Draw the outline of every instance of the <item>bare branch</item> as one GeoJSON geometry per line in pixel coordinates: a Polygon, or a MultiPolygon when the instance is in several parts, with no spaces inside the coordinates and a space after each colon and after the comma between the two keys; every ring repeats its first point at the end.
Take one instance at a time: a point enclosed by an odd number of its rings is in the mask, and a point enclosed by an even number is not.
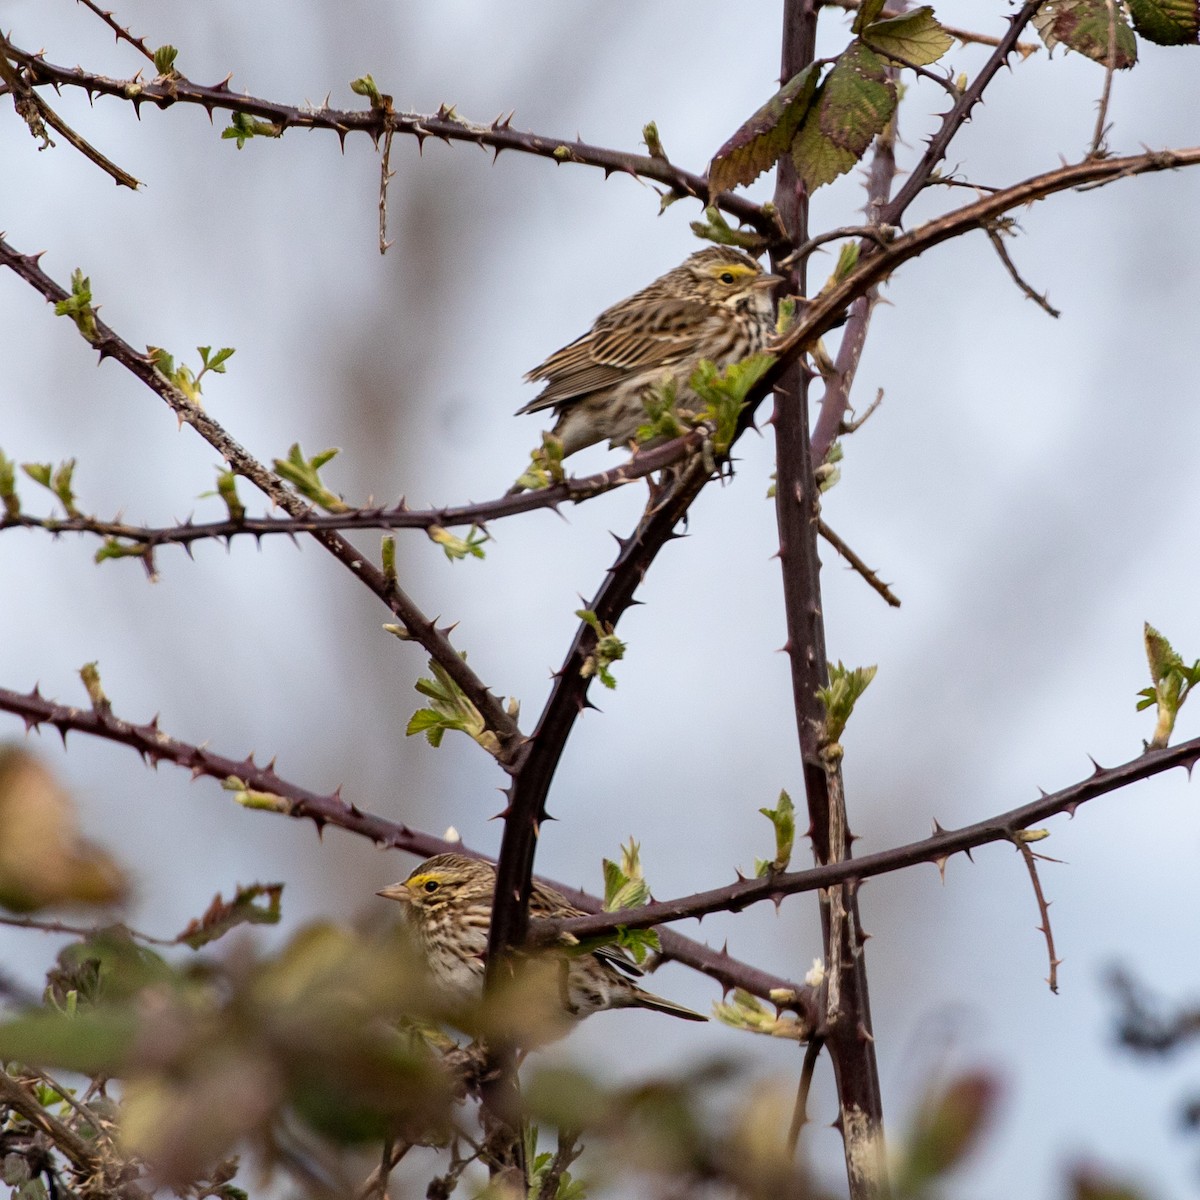
{"type": "Polygon", "coordinates": [[[1057,994],[1057,968],[1062,962],[1056,955],[1049,913],[1049,904],[1042,889],[1036,865],[1037,858],[1045,858],[1033,852],[1030,845],[1031,838],[1028,831],[1021,830],[1015,833],[1012,838],[1014,844],[1021,854],[1031,880],[1042,924],[1038,929],[1045,937],[1049,960],[1049,973],[1047,982],[1051,992],[1057,994]]]}
{"type": "Polygon", "coordinates": [[[819,1035],[811,1037],[806,1046],[793,1113],[787,1136],[787,1145],[790,1155],[795,1155],[802,1129],[808,1122],[808,1100],[816,1064],[824,1044],[824,1038],[819,1035]]]}
{"type": "MultiPolygon", "coordinates": [[[[10,63],[7,54],[11,44],[0,34],[0,77],[13,97],[18,114],[28,122],[41,121],[51,126],[78,151],[112,177],[117,184],[135,190],[141,185],[138,180],[91,145],[62,120],[57,114],[21,77],[19,72],[10,63]]],[[[31,131],[40,136],[45,136],[42,128],[31,123],[31,131]]]]}
{"type": "Polygon", "coordinates": [[[1062,313],[1050,304],[1046,295],[1037,293],[1021,276],[1005,247],[1002,234],[994,222],[985,227],[988,237],[1010,276],[1025,296],[1033,301],[1052,317],[1058,319],[1062,313]]]}
{"type": "Polygon", "coordinates": [[[1107,117],[1113,79],[1116,71],[1117,55],[1117,21],[1118,17],[1116,0],[1106,0],[1108,19],[1108,46],[1105,64],[1105,78],[1101,97],[1097,107],[1097,117],[1088,157],[1102,157],[1106,152],[1104,141],[1106,132],[1107,117]]]}
{"type": "Polygon", "coordinates": [[[876,592],[891,606],[897,608],[901,607],[901,601],[886,583],[880,580],[876,572],[867,566],[860,556],[833,531],[823,520],[818,520],[818,532],[876,592]]]}
{"type": "Polygon", "coordinates": [[[97,16],[114,31],[117,42],[124,41],[132,46],[151,62],[154,63],[154,54],[148,47],[144,40],[133,35],[127,28],[123,27],[115,20],[111,11],[103,10],[96,5],[93,0],[76,0],[97,16]]]}
{"type": "Polygon", "coordinates": [[[563,163],[574,163],[600,168],[607,176],[617,172],[666,185],[672,194],[712,203],[773,241],[779,235],[771,214],[745,197],[727,191],[709,201],[706,177],[682,170],[660,156],[635,154],[514,129],[509,118],[483,125],[460,118],[450,107],[431,114],[291,106],[233,92],[228,81],[205,87],[178,76],[163,81],[120,80],[75,68],[62,67],[0,39],[12,58],[29,72],[33,83],[84,89],[90,95],[109,95],[139,107],[146,102],[164,108],[176,103],[198,105],[211,114],[216,110],[241,113],[272,123],[282,131],[294,127],[333,131],[341,140],[350,132],[363,132],[377,142],[387,130],[409,135],[423,143],[427,137],[474,144],[495,151],[513,150],[563,163]]]}

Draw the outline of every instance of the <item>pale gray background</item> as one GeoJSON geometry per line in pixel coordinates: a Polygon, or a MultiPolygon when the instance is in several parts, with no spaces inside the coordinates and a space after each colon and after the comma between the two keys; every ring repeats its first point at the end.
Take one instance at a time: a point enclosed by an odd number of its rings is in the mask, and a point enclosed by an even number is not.
{"type": "MultiPolygon", "coordinates": [[[[880,668],[845,740],[851,819],[865,853],[1016,805],[1139,750],[1152,722],[1134,712],[1145,618],[1197,656],[1195,295],[1200,174],[1178,172],[1051,200],[1018,215],[1025,236],[1009,247],[1032,283],[1064,311],[1055,323],[1017,292],[981,234],[939,248],[890,282],[859,374],[859,405],[884,386],[886,404],[853,439],[825,516],[904,597],[895,613],[834,560],[823,574],[831,656],[880,668]]],[[[71,93],[53,103],[69,122],[148,185],[134,196],[63,145],[42,154],[10,111],[0,122],[0,229],[62,282],[82,266],[110,323],[134,344],[161,344],[192,362],[196,344],[237,346],[228,374],[208,387],[206,405],[259,457],[342,446],[327,478],[349,498],[446,502],[494,497],[519,473],[541,425],[510,414],[533,395],[520,375],[612,303],[690,253],[694,203],[658,215],[655,193],[633,180],[519,156],[396,139],[389,255],[376,250],[377,156],[367,139],[298,132],[237,151],[199,109],[143,110],[71,93]]],[[[955,1189],[962,1196],[1059,1195],[1065,1165],[1095,1158],[1167,1197],[1195,1191],[1200,1147],[1177,1130],[1177,1109],[1196,1064],[1144,1065],[1113,1048],[1104,970],[1121,961],[1183,1001],[1197,990],[1196,795],[1179,772],[1054,821],[1044,873],[1063,962],[1060,996],[1050,995],[1033,897],[1019,860],[1002,846],[951,862],[944,887],[932,866],[873,882],[863,892],[880,1063],[892,1131],[927,1083],[967,1064],[995,1067],[1007,1082],[1000,1122],[955,1189]]],[[[230,754],[277,755],[283,775],[436,833],[452,824],[482,850],[498,846],[501,773],[467,739],[449,737],[439,753],[403,735],[423,657],[379,631],[387,614],[316,546],[275,541],[160,552],[161,582],[151,587],[135,561],[92,566],[93,542],[12,532],[0,539],[0,683],[79,702],[78,665],[97,658],[117,711],[230,754]]],[[[444,0],[435,4],[122,0],[118,13],[152,44],[176,43],[185,75],[281,100],[355,104],[347,82],[368,70],[399,105],[429,112],[445,100],[474,120],[516,108],[516,126],[632,149],[653,117],[674,160],[695,170],[776,84],[779,5],[444,0]]],[[[668,897],[727,880],[771,845],[757,808],[799,784],[769,486],[770,433],[742,442],[737,477],[696,504],[688,539],[667,549],[621,629],[630,654],[569,745],[538,864],[553,876],[597,888],[600,858],[635,833],[657,895],[668,897]]],[[[237,809],[217,786],[165,767],[153,774],[120,747],[45,736],[35,741],[78,799],[88,829],[118,852],[137,880],[136,923],[169,934],[238,881],[286,880],[284,936],[310,917],[361,915],[412,862],[336,832],[237,809]]],[[[115,363],[103,363],[13,274],[0,273],[0,447],[21,461],[76,457],[83,506],[153,522],[222,512],[210,490],[217,456],[115,363]]],[[[579,594],[590,595],[645,495],[634,487],[558,517],[543,512],[497,524],[486,562],[450,563],[418,533],[401,536],[403,578],[426,611],[460,623],[454,639],[497,692],[519,696],[531,724],[572,630],[579,594]]],[[[973,180],[995,186],[1079,156],[1089,141],[1103,72],[1083,59],[1042,54],[1001,74],[950,157],[973,180]]],[[[745,1056],[754,1077],[792,1088],[800,1057],[791,1047],[638,1013],[598,1016],[557,1052],[611,1076],[672,1069],[711,1054],[745,1056]]],[[[1196,143],[1200,101],[1195,52],[1144,48],[1144,62],[1113,87],[1114,150],[1196,143]]],[[[129,76],[143,63],[69,0],[4,0],[0,22],[53,59],[129,76]]],[[[801,975],[819,948],[815,904],[804,897],[703,923],[702,936],[783,973],[801,975]]],[[[829,1181],[841,1177],[831,1082],[822,1068],[807,1143],[829,1181]]],[[[947,98],[920,82],[902,112],[902,160],[911,164],[947,98]]],[[[817,196],[814,228],[855,222],[862,194],[853,175],[817,196]]],[[[0,955],[32,982],[53,948],[37,934],[0,932],[0,955]]],[[[710,983],[672,966],[654,987],[700,1008],[716,997],[710,983]]],[[[1000,31],[1004,4],[946,3],[942,18],[1000,31]]],[[[956,47],[947,61],[974,72],[984,52],[956,47]]],[[[834,53],[848,35],[835,14],[822,52],[834,53]]],[[[1195,734],[1198,713],[1185,709],[1180,736],[1195,734]]]]}

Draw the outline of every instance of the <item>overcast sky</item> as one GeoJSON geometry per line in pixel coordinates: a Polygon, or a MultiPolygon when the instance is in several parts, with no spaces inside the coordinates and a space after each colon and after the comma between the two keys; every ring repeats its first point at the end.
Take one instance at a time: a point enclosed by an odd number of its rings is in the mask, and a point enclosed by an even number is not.
{"type": "MultiPolygon", "coordinates": [[[[1134,706],[1146,678],[1140,627],[1149,619],[1190,659],[1200,656],[1197,581],[1196,221],[1200,174],[1178,171],[1048,200],[1016,215],[1022,236],[1007,245],[1029,282],[1063,312],[1056,322],[1018,293],[982,233],[941,246],[890,280],[864,355],[855,403],[885,389],[884,405],[853,438],[824,516],[899,592],[894,612],[833,559],[822,574],[830,657],[880,668],[845,737],[848,803],[861,854],[1010,808],[1138,752],[1153,723],[1134,706]]],[[[543,424],[511,415],[534,394],[521,375],[614,303],[693,251],[691,202],[667,209],[637,181],[521,156],[396,140],[387,256],[376,245],[378,161],[369,140],[298,131],[236,149],[200,109],[142,110],[70,93],[48,99],[85,137],[147,184],[133,195],[62,144],[42,154],[11,112],[0,123],[0,229],[60,282],[82,267],[109,323],[134,345],[157,344],[192,362],[196,345],[236,346],[227,374],[206,386],[205,406],[260,458],[342,447],[326,478],[349,499],[447,503],[498,496],[521,470],[543,424]]],[[[1105,970],[1119,962],[1181,1002],[1196,998],[1200,823],[1194,790],[1180,771],[1053,821],[1042,873],[1063,965],[1052,997],[1034,899],[1018,857],[1004,846],[890,877],[862,889],[874,1017],[889,1128],[898,1133],[924,1085],[966,1065],[994,1067],[1006,1082],[1001,1120],[954,1190],[964,1198],[1060,1194],[1062,1169],[1081,1158],[1109,1164],[1163,1198],[1195,1190],[1200,1150],[1177,1125],[1195,1064],[1136,1062],[1113,1047],[1105,970]]],[[[93,543],[10,532],[0,538],[0,684],[81,703],[78,666],[97,658],[116,712],[237,757],[253,749],[288,778],[437,834],[452,824],[479,850],[498,849],[501,773],[471,742],[450,736],[439,751],[404,736],[424,658],[380,631],[387,613],[315,546],[274,541],[161,552],[153,586],[135,561],[92,565],[93,543]]],[[[694,171],[775,88],[778,68],[778,4],[530,0],[257,4],[124,0],[116,11],[152,44],[175,43],[184,75],[282,101],[359,106],[347,83],[368,70],[399,107],[431,112],[444,101],[476,121],[515,109],[517,127],[634,150],[652,118],[672,159],[694,171]]],[[[790,699],[766,430],[740,442],[735,479],[699,499],[686,538],[665,550],[625,621],[618,687],[582,718],[558,773],[537,865],[549,875],[598,890],[601,858],[634,834],[657,896],[671,897],[728,881],[772,844],[758,808],[801,786],[790,699]]],[[[309,918],[370,913],[375,888],[408,872],[413,861],[340,834],[236,808],[214,783],[143,765],[120,746],[35,739],[80,804],[87,829],[117,852],[138,884],[131,920],[168,935],[238,882],[285,880],[285,937],[309,918]]],[[[75,458],[82,507],[154,523],[223,513],[211,490],[218,456],[112,361],[103,364],[24,282],[0,273],[0,448],[19,461],[75,458]]],[[[530,728],[576,620],[646,497],[636,486],[563,514],[535,513],[497,524],[486,562],[449,563],[420,533],[400,534],[402,578],[425,611],[459,623],[453,638],[495,692],[519,697],[530,728]]],[[[949,163],[973,183],[1000,186],[1086,152],[1103,72],[1062,52],[1013,64],[953,146],[949,163]]],[[[627,1012],[596,1017],[554,1052],[609,1076],[670,1069],[706,1055],[746,1056],[751,1079],[794,1087],[798,1053],[730,1031],[627,1012]]],[[[1110,144],[1116,153],[1200,142],[1200,86],[1193,52],[1143,47],[1143,63],[1114,82],[1110,144]]],[[[821,947],[815,902],[802,897],[703,922],[698,934],[778,973],[801,976],[821,947]]],[[[124,78],[143,63],[69,0],[5,0],[2,22],[17,44],[124,78]]],[[[825,1178],[841,1179],[832,1079],[821,1070],[806,1140],[825,1178]]],[[[942,91],[910,83],[901,114],[902,163],[911,165],[947,102],[942,91]]],[[[858,222],[862,181],[853,173],[815,198],[814,230],[858,222]]],[[[52,943],[0,931],[0,957],[32,982],[44,971],[52,943]]],[[[709,982],[668,966],[653,989],[703,1009],[717,996],[709,982]]],[[[1001,32],[1005,4],[941,3],[944,21],[1001,32]]],[[[971,194],[937,192],[914,206],[914,220],[971,194]]],[[[985,51],[955,46],[946,62],[973,74],[985,51]]],[[[849,23],[832,15],[820,51],[837,53],[849,23]]],[[[1200,713],[1184,709],[1179,736],[1195,735],[1200,713]]],[[[20,722],[0,717],[0,736],[19,738],[20,722]]],[[[579,470],[617,460],[597,450],[579,470]]]]}

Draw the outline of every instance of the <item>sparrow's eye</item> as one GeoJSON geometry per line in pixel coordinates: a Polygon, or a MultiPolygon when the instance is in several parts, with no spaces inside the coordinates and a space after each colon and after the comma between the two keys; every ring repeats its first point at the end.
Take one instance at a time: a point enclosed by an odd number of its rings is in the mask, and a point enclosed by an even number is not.
{"type": "Polygon", "coordinates": [[[728,284],[733,284],[735,281],[735,277],[732,272],[726,271],[719,276],[721,282],[728,284]]]}
{"type": "Polygon", "coordinates": [[[427,880],[423,886],[423,890],[428,894],[432,894],[438,890],[440,886],[439,882],[435,880],[427,880]]]}

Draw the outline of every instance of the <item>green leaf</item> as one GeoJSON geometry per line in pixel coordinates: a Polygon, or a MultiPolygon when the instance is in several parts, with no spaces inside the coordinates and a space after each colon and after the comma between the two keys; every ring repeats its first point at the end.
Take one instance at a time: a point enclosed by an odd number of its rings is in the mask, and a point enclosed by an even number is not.
{"type": "Polygon", "coordinates": [[[426,531],[430,539],[441,546],[448,559],[452,561],[460,560],[470,556],[480,559],[485,558],[484,543],[490,540],[490,536],[476,525],[471,525],[466,538],[460,538],[441,526],[431,526],[426,531]]]}
{"type": "Polygon", "coordinates": [[[770,872],[787,870],[794,846],[795,832],[795,808],[786,790],[781,790],[777,807],[773,809],[760,807],[759,811],[770,820],[775,830],[776,852],[774,859],[766,863],[767,871],[758,870],[761,860],[756,860],[756,877],[770,872]]]}
{"type": "Polygon", "coordinates": [[[1114,0],[1115,12],[1111,14],[1107,0],[1046,0],[1031,21],[1049,50],[1061,44],[1102,64],[1108,63],[1110,50],[1110,16],[1115,18],[1112,31],[1115,35],[1114,64],[1117,69],[1130,69],[1137,61],[1136,38],[1125,17],[1120,4],[1114,0]]]}
{"type": "Polygon", "coordinates": [[[56,303],[54,309],[56,315],[71,317],[84,338],[91,343],[95,342],[98,336],[89,278],[84,276],[79,268],[72,272],[70,297],[56,303]]]}
{"type": "Polygon", "coordinates": [[[431,746],[438,747],[445,732],[449,730],[464,732],[490,753],[499,753],[499,743],[494,733],[487,729],[481,713],[454,681],[442,665],[431,659],[428,663],[434,678],[420,678],[415,685],[417,691],[431,700],[430,706],[415,711],[406,728],[408,737],[422,732],[431,746]]]}
{"type": "Polygon", "coordinates": [[[371,74],[351,80],[350,87],[354,94],[368,97],[373,107],[380,107],[382,103],[382,96],[371,74]]]}
{"type": "Polygon", "coordinates": [[[74,517],[81,515],[75,503],[75,496],[71,484],[76,463],[76,459],[69,459],[54,467],[49,463],[22,463],[22,469],[29,478],[54,494],[63,506],[68,516],[74,517]]]}
{"type": "Polygon", "coordinates": [[[1200,43],[1200,4],[1195,0],[1128,0],[1128,9],[1136,32],[1155,44],[1168,46],[1200,43]]]}
{"type": "Polygon", "coordinates": [[[706,405],[699,418],[712,422],[715,428],[712,437],[713,449],[718,453],[725,453],[733,443],[739,418],[751,391],[773,366],[775,356],[760,352],[719,370],[710,360],[701,360],[689,380],[689,387],[706,405]]]}
{"type": "MultiPolygon", "coordinates": [[[[752,229],[740,229],[730,225],[718,208],[709,204],[704,211],[704,221],[690,221],[690,228],[697,237],[721,245],[732,245],[746,250],[755,257],[760,256],[768,246],[767,239],[752,229]]],[[[772,206],[764,205],[764,213],[772,206]]]]}
{"type": "MultiPolygon", "coordinates": [[[[642,872],[639,844],[631,837],[628,843],[622,845],[620,863],[605,858],[602,863],[605,888],[604,911],[610,911],[643,906],[650,900],[650,890],[642,872]]],[[[605,939],[600,944],[615,944],[629,950],[636,963],[641,964],[649,953],[656,953],[660,948],[660,941],[656,932],[650,928],[633,930],[621,928],[613,939],[605,939]]]]}
{"type": "Polygon", "coordinates": [[[709,193],[713,196],[737,186],[749,184],[786,154],[813,100],[820,77],[821,65],[814,62],[792,78],[765,104],[747,120],[717,152],[708,168],[709,193]]]}
{"type": "Polygon", "coordinates": [[[793,142],[791,150],[793,161],[800,178],[810,193],[821,186],[832,182],[841,175],[852,169],[860,157],[833,143],[821,130],[819,122],[811,116],[802,126],[793,142]]]}
{"type": "Polygon", "coordinates": [[[1144,628],[1144,643],[1153,686],[1137,693],[1142,697],[1136,708],[1141,711],[1153,704],[1157,706],[1157,720],[1155,730],[1146,749],[1162,749],[1169,743],[1179,711],[1193,687],[1200,681],[1200,659],[1189,668],[1166,638],[1146,622],[1144,628]]]}
{"type": "Polygon", "coordinates": [[[208,371],[225,374],[224,364],[235,351],[231,348],[223,348],[213,355],[210,347],[197,347],[201,360],[201,368],[197,373],[181,362],[177,367],[174,356],[161,347],[147,346],[147,355],[156,370],[184,395],[188,402],[199,407],[202,391],[201,380],[208,371]]]}
{"type": "Polygon", "coordinates": [[[852,31],[855,35],[859,35],[867,25],[876,22],[885,5],[886,0],[861,0],[852,27],[852,31]]]}
{"type": "Polygon", "coordinates": [[[755,996],[739,988],[733,991],[729,999],[713,1005],[713,1014],[717,1020],[729,1026],[758,1034],[799,1041],[806,1041],[811,1032],[798,1016],[792,1013],[777,1014],[755,996]]]}
{"type": "Polygon", "coordinates": [[[643,128],[643,141],[650,156],[661,160],[665,162],[669,160],[662,143],[656,122],[650,121],[643,128]]]}
{"type": "Polygon", "coordinates": [[[319,453],[310,459],[305,457],[299,443],[293,443],[288,452],[287,459],[273,459],[274,470],[283,478],[292,484],[302,495],[313,503],[331,513],[347,512],[351,508],[342,499],[326,487],[319,477],[320,469],[339,453],[338,449],[332,448],[319,453]]]}
{"type": "Polygon", "coordinates": [[[117,1074],[134,1045],[137,1021],[133,1011],[104,1008],[76,1012],[71,1015],[50,1010],[35,1010],[0,1025],[0,1059],[35,1063],[40,1066],[76,1071],[86,1075],[117,1074]]]}
{"type": "Polygon", "coordinates": [[[994,1113],[1000,1087],[994,1076],[981,1072],[964,1075],[950,1083],[943,1091],[927,1097],[919,1110],[900,1156],[900,1167],[897,1173],[896,1190],[899,1195],[920,1195],[925,1193],[931,1183],[961,1162],[978,1139],[994,1113]]]}
{"type": "Polygon", "coordinates": [[[827,709],[823,741],[828,748],[839,743],[847,723],[856,703],[876,675],[877,666],[848,669],[840,662],[829,666],[829,687],[818,689],[817,695],[827,709]]]}
{"type": "Polygon", "coordinates": [[[816,115],[822,132],[834,145],[849,152],[859,160],[877,135],[885,129],[895,110],[897,99],[895,83],[888,77],[886,65],[876,53],[860,41],[855,41],[839,56],[827,78],[816,115]]]}
{"type": "Polygon", "coordinates": [[[609,669],[612,663],[623,658],[626,651],[626,644],[615,636],[614,627],[611,623],[602,623],[592,610],[576,610],[575,614],[595,632],[597,640],[580,669],[580,673],[583,678],[597,677],[604,686],[610,689],[616,689],[616,680],[609,669]]]}
{"type": "Polygon", "coordinates": [[[146,558],[149,550],[148,546],[142,543],[123,542],[114,537],[107,537],[96,551],[93,557],[93,561],[98,564],[107,560],[134,557],[146,558]]]}
{"type": "Polygon", "coordinates": [[[562,440],[550,433],[542,433],[542,446],[532,451],[530,465],[514,484],[515,488],[523,490],[541,490],[563,481],[565,477],[563,465],[563,445],[562,440]]]}
{"type": "Polygon", "coordinates": [[[215,355],[211,355],[211,347],[198,347],[202,362],[204,371],[212,371],[216,373],[225,373],[225,363],[235,352],[234,348],[226,347],[219,350],[215,355]]]}
{"type": "Polygon", "coordinates": [[[886,128],[895,110],[897,99],[896,87],[882,58],[860,40],[855,39],[838,58],[823,83],[792,144],[793,161],[801,178],[810,192],[851,169],[861,158],[876,136],[886,128]]]}
{"type": "Polygon", "coordinates": [[[20,514],[20,501],[16,489],[16,463],[0,451],[0,500],[3,504],[5,515],[10,518],[17,518],[20,514]]]}
{"type": "Polygon", "coordinates": [[[283,131],[282,126],[270,122],[257,120],[242,112],[234,112],[231,117],[231,124],[222,131],[221,138],[236,140],[238,150],[242,149],[247,141],[254,137],[262,136],[278,138],[282,136],[283,131]]]}
{"type": "Polygon", "coordinates": [[[862,39],[881,54],[906,64],[926,66],[937,61],[953,46],[955,39],[936,21],[931,7],[923,6],[898,16],[875,22],[861,30],[862,39]]]}
{"type": "Polygon", "coordinates": [[[238,495],[236,485],[236,476],[232,471],[226,470],[218,473],[217,480],[217,493],[226,505],[229,516],[232,521],[241,522],[245,516],[245,508],[238,495]]]}
{"type": "Polygon", "coordinates": [[[225,902],[218,893],[202,917],[191,921],[175,940],[195,950],[218,939],[235,927],[244,924],[279,924],[281,912],[280,903],[283,883],[265,885],[258,884],[238,888],[233,900],[225,902]],[[265,905],[255,901],[265,900],[265,905]]]}
{"type": "Polygon", "coordinates": [[[153,62],[158,76],[165,76],[174,74],[174,66],[178,53],[177,47],[166,44],[157,48],[153,53],[153,62]]]}

